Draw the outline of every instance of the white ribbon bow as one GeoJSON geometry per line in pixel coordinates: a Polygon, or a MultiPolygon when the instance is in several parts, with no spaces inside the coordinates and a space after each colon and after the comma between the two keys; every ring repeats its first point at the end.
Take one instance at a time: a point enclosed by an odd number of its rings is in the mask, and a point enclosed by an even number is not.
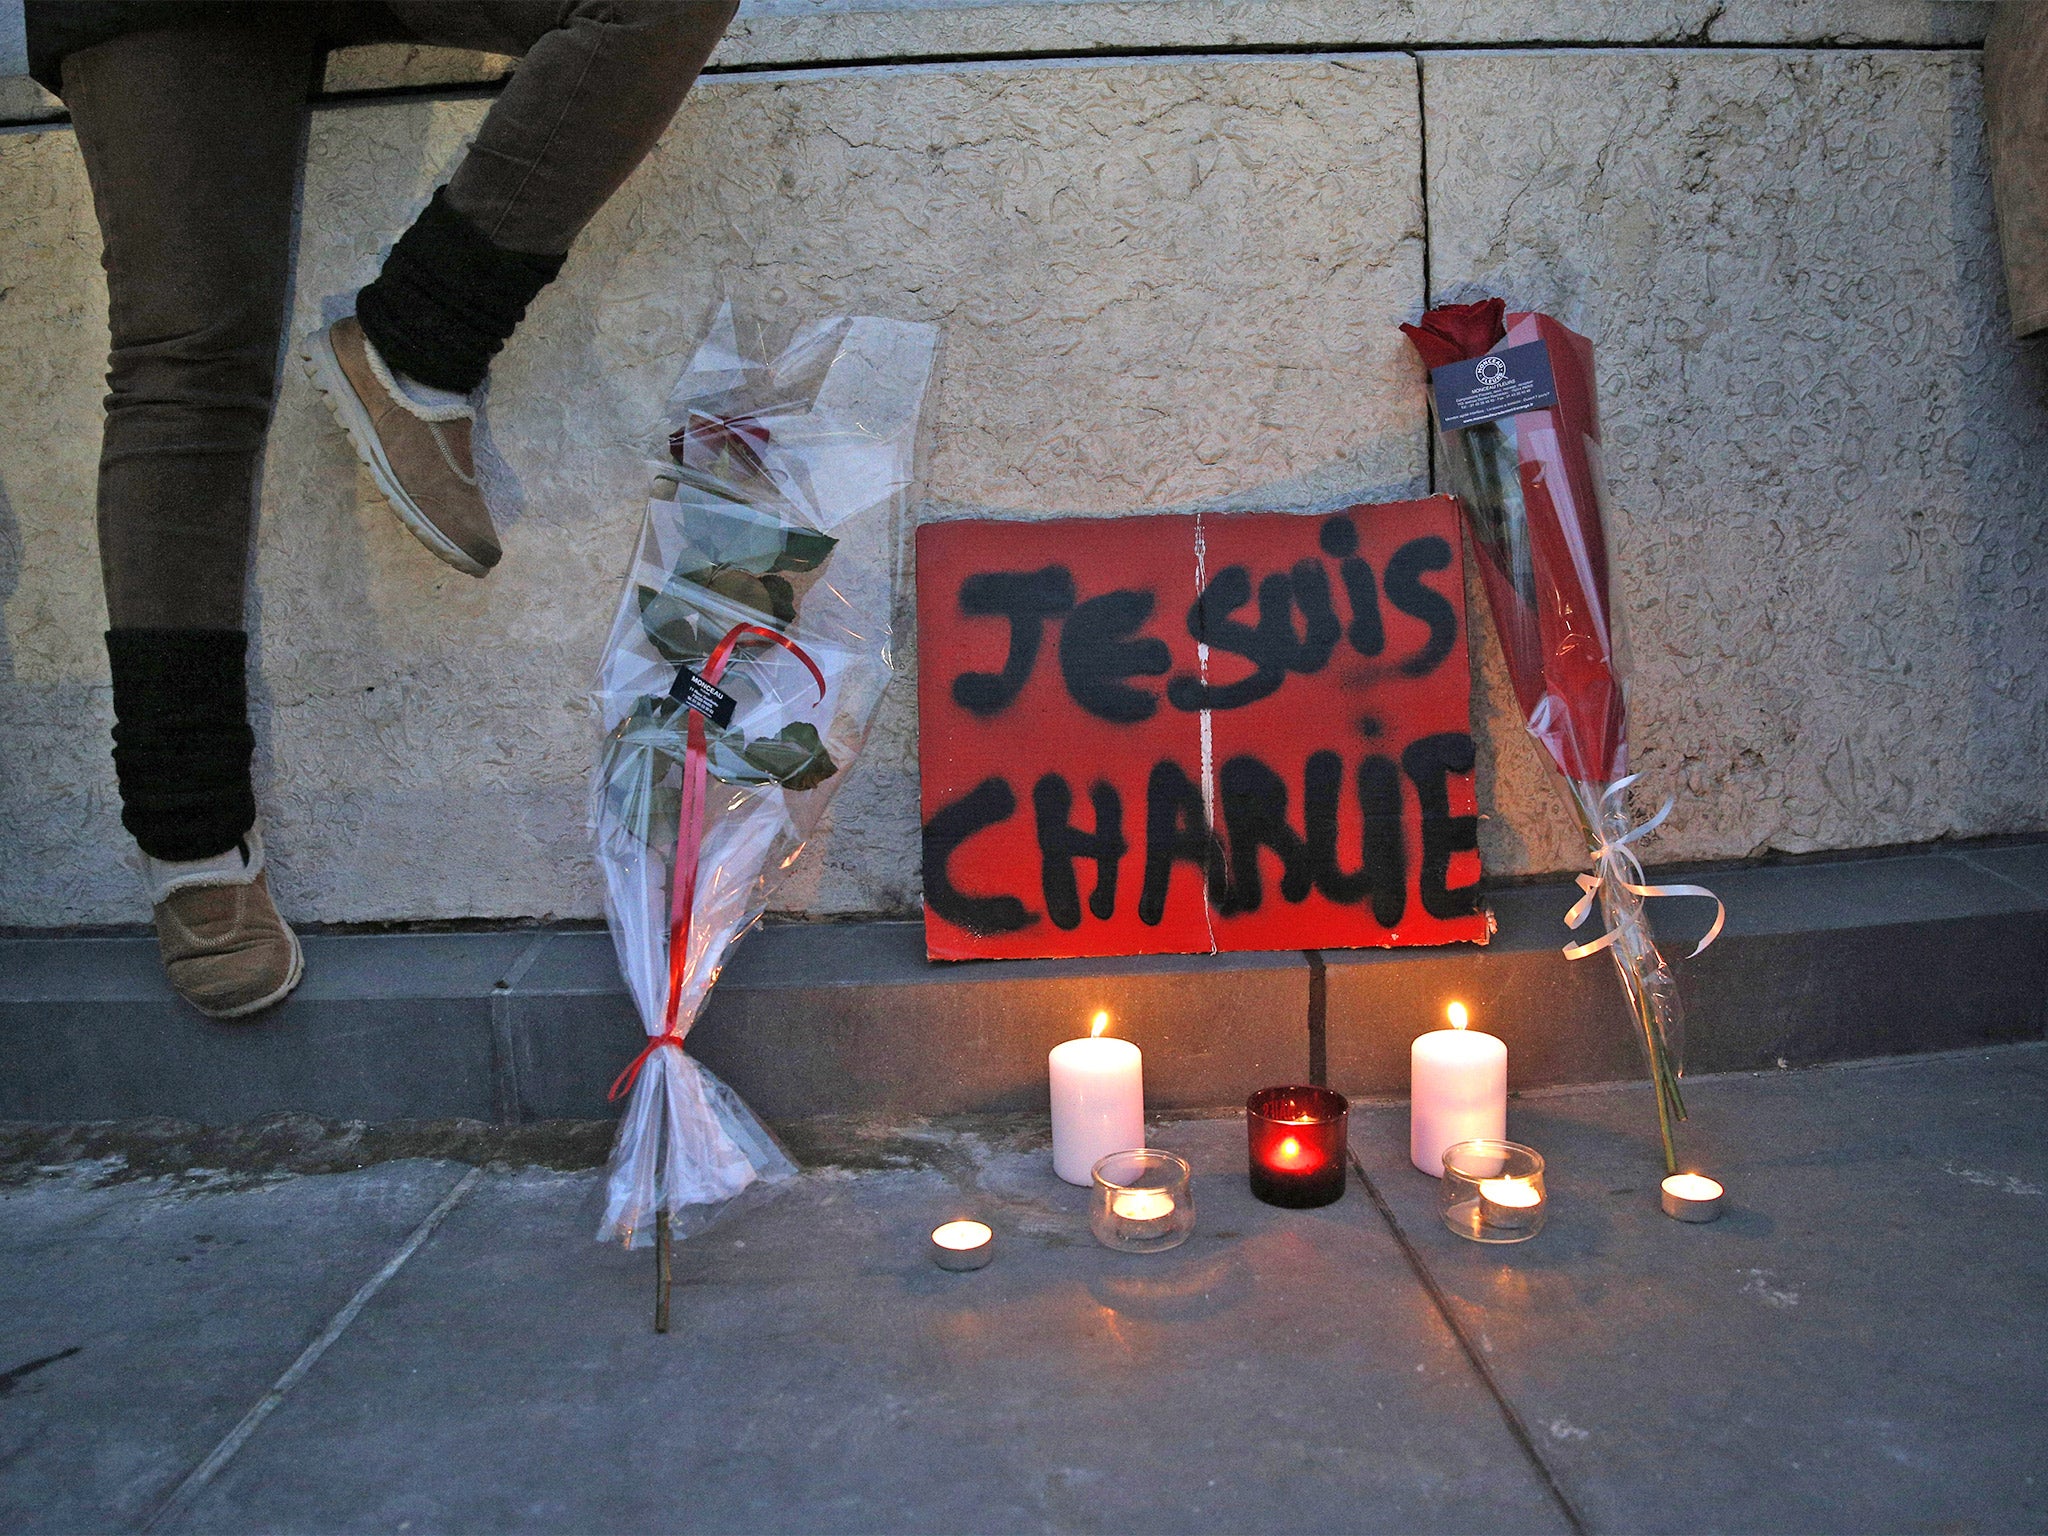
{"type": "MultiPolygon", "coordinates": [[[[1612,842],[1603,841],[1591,854],[1597,868],[1611,855],[1624,862],[1637,878],[1633,881],[1614,876],[1619,886],[1643,898],[1694,896],[1715,900],[1717,911],[1715,921],[1687,958],[1695,958],[1717,939],[1725,923],[1725,906],[1711,890],[1696,884],[1651,885],[1643,882],[1646,874],[1631,845],[1661,825],[1674,808],[1675,801],[1668,797],[1654,816],[1612,842]]],[[[1577,875],[1576,881],[1583,894],[1565,916],[1567,928],[1577,930],[1587,919],[1607,876],[1598,873],[1577,875]]],[[[1563,946],[1565,958],[1576,961],[1614,945],[1621,931],[1614,927],[1595,940],[1563,946]]],[[[1641,776],[1632,773],[1609,786],[1601,798],[1604,809],[1641,776]]]]}

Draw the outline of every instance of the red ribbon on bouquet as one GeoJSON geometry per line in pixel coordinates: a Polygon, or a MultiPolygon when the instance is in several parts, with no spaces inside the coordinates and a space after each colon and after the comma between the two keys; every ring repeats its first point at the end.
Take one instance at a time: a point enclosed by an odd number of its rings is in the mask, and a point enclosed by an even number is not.
{"type": "MultiPolygon", "coordinates": [[[[654,1051],[666,1047],[682,1048],[683,1037],[677,1026],[701,851],[709,749],[702,714],[689,708],[683,787],[679,816],[670,928],[669,987],[662,1033],[651,1037],[640,1053],[621,1071],[609,1090],[608,1101],[615,1102],[629,1092],[654,1051]]],[[[742,639],[760,639],[782,646],[801,661],[816,681],[821,702],[828,689],[820,667],[802,648],[781,633],[763,626],[743,623],[731,628],[713,651],[698,676],[710,684],[718,682],[742,639]]]]}

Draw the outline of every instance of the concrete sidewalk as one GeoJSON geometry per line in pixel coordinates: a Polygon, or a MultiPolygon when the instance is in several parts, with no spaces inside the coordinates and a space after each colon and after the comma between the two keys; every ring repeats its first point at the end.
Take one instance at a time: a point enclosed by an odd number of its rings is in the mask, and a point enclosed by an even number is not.
{"type": "Polygon", "coordinates": [[[1435,1184],[1406,1166],[1404,1108],[1361,1106],[1352,1138],[1364,1177],[1336,1207],[1285,1213],[1250,1200],[1237,1120],[1165,1120],[1154,1138],[1195,1162],[1199,1230],[1181,1250],[1140,1258],[1104,1252],[1086,1234],[1084,1194],[1053,1180],[1037,1129],[1011,1121],[899,1130],[682,1247],[671,1336],[650,1333],[651,1260],[591,1245],[599,1175],[412,1160],[317,1176],[124,1177],[112,1164],[14,1171],[0,1197],[0,1530],[326,1531],[1701,1530],[2022,1530],[2048,1525],[2048,1249],[2048,1046],[1959,1056],[1693,1082],[1687,1149],[1729,1184],[1734,1210],[1716,1225],[1687,1228],[1658,1214],[1652,1112],[1643,1088],[1569,1090],[1516,1100],[1510,1130],[1548,1155],[1555,1207],[1548,1231],[1520,1249],[1480,1249],[1450,1235],[1434,1216],[1435,1184]],[[936,1221],[971,1212],[998,1228],[998,1258],[976,1275],[936,1272],[922,1246],[936,1221]]]}

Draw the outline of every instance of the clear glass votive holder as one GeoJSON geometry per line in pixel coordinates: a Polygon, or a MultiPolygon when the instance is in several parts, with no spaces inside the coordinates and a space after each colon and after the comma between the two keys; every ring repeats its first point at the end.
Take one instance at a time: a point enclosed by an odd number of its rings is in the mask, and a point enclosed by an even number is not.
{"type": "Polygon", "coordinates": [[[1446,1225],[1458,1235],[1480,1243],[1517,1243],[1533,1238],[1543,1227],[1547,1212],[1543,1158],[1531,1148],[1504,1140],[1484,1138],[1454,1143],[1443,1153],[1444,1173],[1441,1189],[1441,1212],[1446,1225]]]}
{"type": "Polygon", "coordinates": [[[1096,1163],[1092,1172],[1091,1232],[1105,1247],[1122,1252],[1145,1253],[1164,1251],[1182,1244],[1194,1228],[1195,1209],[1191,1193],[1191,1171],[1187,1162],[1172,1153],[1155,1149],[1139,1149],[1109,1154],[1096,1163]]]}

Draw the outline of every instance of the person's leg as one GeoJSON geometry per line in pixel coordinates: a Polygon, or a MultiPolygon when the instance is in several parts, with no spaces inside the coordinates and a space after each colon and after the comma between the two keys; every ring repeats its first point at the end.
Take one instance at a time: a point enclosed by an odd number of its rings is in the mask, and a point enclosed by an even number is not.
{"type": "Polygon", "coordinates": [[[472,575],[484,576],[501,555],[471,458],[472,392],[540,289],[555,277],[574,238],[657,141],[730,19],[737,0],[482,0],[472,4],[392,3],[386,9],[419,42],[525,55],[520,68],[489,111],[463,163],[392,250],[378,278],[358,294],[357,313],[311,338],[305,353],[313,378],[334,409],[374,482],[407,527],[441,559],[472,575]]]}
{"type": "Polygon", "coordinates": [[[457,392],[474,389],[536,292],[554,277],[575,238],[658,141],[732,17],[737,0],[484,0],[465,6],[394,2],[392,15],[423,41],[523,54],[523,62],[487,115],[462,164],[390,254],[382,273],[359,297],[359,317],[372,342],[396,370],[424,383],[457,392]]]}
{"type": "Polygon", "coordinates": [[[2007,0],[1999,8],[1985,43],[1984,65],[1987,132],[1993,183],[2014,333],[2022,338],[2048,332],[2048,5],[2007,0]]]}
{"type": "Polygon", "coordinates": [[[297,945],[268,902],[250,782],[251,733],[246,720],[244,598],[257,466],[268,424],[286,296],[301,117],[313,65],[313,42],[294,21],[251,8],[248,24],[146,29],[87,48],[65,59],[62,79],[102,230],[112,339],[98,512],[115,712],[114,757],[126,825],[141,849],[173,982],[206,1011],[231,1016],[287,991],[298,975],[297,945]]]}

